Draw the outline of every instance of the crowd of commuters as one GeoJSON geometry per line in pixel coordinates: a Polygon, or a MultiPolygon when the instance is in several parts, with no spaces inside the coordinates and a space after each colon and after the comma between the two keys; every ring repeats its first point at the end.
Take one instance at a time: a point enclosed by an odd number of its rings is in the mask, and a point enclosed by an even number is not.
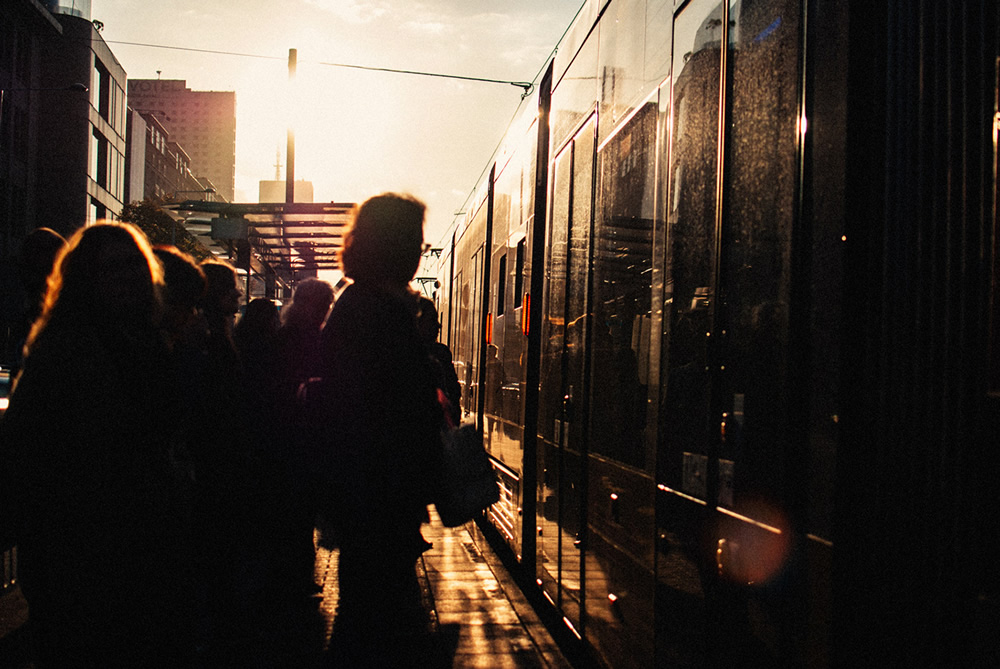
{"type": "Polygon", "coordinates": [[[18,542],[22,590],[28,602],[35,667],[195,667],[422,666],[428,627],[413,566],[428,544],[421,535],[438,470],[441,428],[450,417],[451,377],[426,323],[431,307],[409,288],[423,249],[424,204],[410,197],[385,193],[358,207],[340,259],[349,284],[335,303],[333,286],[319,279],[302,280],[283,309],[270,299],[253,299],[239,318],[241,291],[234,267],[217,259],[198,263],[174,247],[152,247],[137,227],[109,221],[81,228],[67,242],[42,231],[32,243],[40,249],[29,259],[37,302],[8,410],[0,425],[0,502],[5,532],[18,542]],[[313,534],[318,515],[339,549],[339,600],[330,647],[323,653],[324,624],[317,607],[313,534]]]}

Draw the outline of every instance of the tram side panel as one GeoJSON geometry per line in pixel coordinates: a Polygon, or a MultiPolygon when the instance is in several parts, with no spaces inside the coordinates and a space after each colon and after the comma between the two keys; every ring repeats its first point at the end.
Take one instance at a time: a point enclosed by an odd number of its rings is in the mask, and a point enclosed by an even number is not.
{"type": "MultiPolygon", "coordinates": [[[[534,462],[526,463],[524,436],[529,323],[532,306],[532,245],[544,243],[531,238],[536,216],[539,98],[538,93],[524,103],[522,115],[510,128],[492,170],[477,187],[477,196],[453,239],[452,259],[440,266],[441,284],[450,286],[450,340],[461,385],[463,420],[476,422],[482,428],[485,447],[492,458],[502,498],[488,510],[487,517],[519,561],[534,565],[533,541],[530,555],[524,555],[524,532],[535,532],[534,517],[524,516],[525,495],[534,495],[534,475],[525,484],[525,469],[534,470],[534,462]]],[[[535,295],[535,309],[541,302],[535,295]]],[[[533,499],[527,505],[534,509],[533,499]]]]}
{"type": "MultiPolygon", "coordinates": [[[[547,224],[538,417],[537,576],[543,592],[571,628],[611,667],[649,666],[655,657],[679,667],[729,662],[743,648],[769,659],[786,651],[787,624],[779,614],[787,593],[734,572],[740,564],[752,564],[777,523],[749,505],[745,474],[782,472],[785,455],[757,449],[765,469],[754,468],[719,444],[721,405],[732,415],[729,447],[738,444],[737,425],[745,416],[746,398],[771,401],[750,387],[722,391],[716,358],[726,349],[710,349],[720,297],[719,249],[724,243],[728,281],[775,268],[779,278],[750,288],[777,290],[775,309],[731,307],[729,320],[751,319],[751,333],[768,331],[788,292],[787,238],[761,226],[787,224],[789,189],[770,177],[774,157],[759,158],[751,144],[737,144],[732,153],[750,152],[742,181],[765,190],[756,210],[729,209],[727,238],[719,238],[722,216],[719,129],[723,54],[717,28],[726,15],[746,34],[747,59],[765,78],[774,71],[768,49],[795,41],[797,4],[757,3],[755,15],[744,20],[739,2],[725,9],[715,0],[697,0],[682,7],[675,18],[671,81],[628,73],[630,63],[659,63],[661,75],[670,38],[662,14],[635,3],[615,3],[582,41],[553,93],[549,218],[547,224]],[[607,37],[621,21],[632,27],[639,15],[659,18],[640,31],[645,43],[607,37]],[[642,81],[637,102],[627,96],[630,81],[642,81]],[[720,522],[717,506],[741,513],[720,522]],[[673,115],[673,136],[665,137],[667,115],[673,115]]],[[[493,189],[492,292],[494,296],[491,338],[506,372],[516,340],[511,335],[511,243],[516,179],[502,169],[493,189]]],[[[488,390],[483,402],[492,455],[512,469],[518,458],[505,438],[503,400],[488,390]]],[[[480,269],[483,212],[456,246],[456,294],[476,279],[457,275],[480,269]]],[[[750,99],[736,103],[752,132],[774,108],[750,99]]],[[[775,137],[796,136],[786,114],[776,120],[775,137]]],[[[760,411],[748,417],[750,437],[762,419],[780,419],[781,407],[774,416],[760,411]]],[[[795,83],[783,79],[760,90],[794,94],[795,83]]],[[[778,143],[777,160],[795,161],[795,147],[778,143]]],[[[511,525],[503,509],[492,517],[498,528],[511,525]]],[[[471,372],[477,358],[467,345],[462,356],[471,372]]],[[[470,408],[478,377],[469,373],[470,408]]],[[[754,373],[749,382],[767,381],[754,373]]]]}
{"type": "MultiPolygon", "coordinates": [[[[498,171],[490,206],[497,237],[485,246],[485,214],[477,209],[455,244],[451,340],[463,367],[466,414],[476,413],[481,391],[488,443],[501,476],[510,474],[510,495],[490,519],[499,528],[523,525],[538,547],[525,561],[554,609],[607,666],[738,666],[745,664],[825,666],[869,652],[859,639],[899,630],[878,615],[897,612],[896,602],[879,601],[880,567],[868,557],[896,556],[904,531],[867,518],[870,487],[901,494],[901,483],[881,469],[862,470],[869,453],[892,453],[875,435],[858,434],[865,401],[841,394],[852,378],[870,378],[897,389],[842,347],[849,289],[875,316],[881,307],[880,270],[853,258],[857,277],[843,273],[862,233],[882,244],[885,222],[867,208],[848,216],[844,175],[871,161],[871,174],[880,175],[885,160],[852,140],[847,115],[870,121],[865,103],[848,96],[844,67],[852,41],[846,31],[876,12],[797,0],[590,2],[555,59],[551,116],[546,235],[537,238],[522,212],[532,211],[509,164],[498,171]],[[542,315],[538,356],[537,423],[527,426],[508,398],[524,412],[525,395],[524,339],[518,339],[516,301],[533,270],[517,261],[521,233],[527,237],[525,255],[544,259],[544,283],[531,308],[542,315]],[[490,336],[504,371],[499,385],[479,365],[482,283],[475,275],[488,265],[493,318],[490,336]],[[537,437],[537,473],[514,483],[525,471],[525,428],[537,437]],[[854,409],[853,451],[841,447],[843,417],[854,409]],[[517,523],[511,517],[531,495],[537,512],[517,523]],[[861,592],[844,565],[864,576],[861,592]],[[870,605],[856,621],[856,602],[870,605]],[[615,25],[632,39],[612,38],[615,25]],[[641,77],[627,70],[642,62],[641,77]]],[[[881,344],[880,321],[849,320],[857,350],[881,344]]],[[[516,552],[528,543],[515,532],[506,538],[516,552]]],[[[886,71],[875,65],[873,88],[880,91],[886,71]]],[[[907,393],[894,393],[899,409],[912,408],[907,393]]],[[[895,420],[878,414],[872,423],[883,430],[895,420]]],[[[930,557],[910,568],[930,573],[930,557]]],[[[920,640],[910,631],[889,644],[920,640]]]]}
{"type": "Polygon", "coordinates": [[[599,24],[601,97],[592,280],[591,405],[588,465],[588,510],[587,635],[603,656],[625,667],[650,665],[654,659],[656,496],[657,423],[659,388],[659,332],[662,282],[653,284],[659,261],[654,244],[656,236],[664,237],[663,192],[656,180],[658,166],[664,159],[666,117],[668,113],[672,2],[647,2],[641,12],[634,3],[622,2],[608,7],[599,24]]]}

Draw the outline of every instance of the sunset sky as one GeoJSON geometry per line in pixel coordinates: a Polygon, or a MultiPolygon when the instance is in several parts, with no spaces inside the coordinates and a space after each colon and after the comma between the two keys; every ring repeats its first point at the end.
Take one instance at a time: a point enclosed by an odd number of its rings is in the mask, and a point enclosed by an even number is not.
{"type": "Polygon", "coordinates": [[[297,110],[295,177],[313,181],[316,201],[357,201],[386,190],[408,191],[428,203],[427,241],[437,243],[464,204],[518,106],[523,90],[511,85],[379,72],[333,66],[329,63],[438,73],[510,81],[533,81],[582,4],[582,0],[281,0],[239,0],[163,0],[149,3],[132,0],[93,0],[92,18],[105,24],[101,33],[131,78],[185,79],[190,89],[237,92],[236,200],[255,203],[260,179],[275,179],[278,153],[283,167],[289,114],[297,110]],[[288,49],[298,50],[297,93],[293,95],[288,86],[288,49]]]}

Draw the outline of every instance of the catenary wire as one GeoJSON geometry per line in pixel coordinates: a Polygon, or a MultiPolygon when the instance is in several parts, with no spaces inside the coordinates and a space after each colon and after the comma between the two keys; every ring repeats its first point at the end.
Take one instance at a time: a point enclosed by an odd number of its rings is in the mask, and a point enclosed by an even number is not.
{"type": "MultiPolygon", "coordinates": [[[[381,72],[433,77],[490,83],[505,84],[520,87],[529,93],[533,85],[531,82],[524,82],[458,75],[414,70],[408,70],[352,64],[325,62],[318,61],[317,65],[381,72]]],[[[188,47],[143,43],[117,40],[105,40],[106,43],[113,44],[184,51],[209,54],[275,60],[284,60],[284,57],[188,47]]]]}

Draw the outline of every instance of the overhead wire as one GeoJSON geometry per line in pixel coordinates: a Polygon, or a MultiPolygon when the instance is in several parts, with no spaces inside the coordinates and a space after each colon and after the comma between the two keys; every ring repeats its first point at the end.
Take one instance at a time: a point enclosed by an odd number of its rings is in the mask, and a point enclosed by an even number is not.
{"type": "MultiPolygon", "coordinates": [[[[169,45],[165,45],[135,42],[118,40],[101,40],[108,44],[118,44],[142,47],[184,51],[217,55],[222,55],[263,59],[276,60],[285,60],[284,57],[273,56],[207,49],[169,45]]],[[[97,41],[98,38],[94,38],[89,41],[97,41]]]]}
{"type": "MultiPolygon", "coordinates": [[[[317,61],[315,64],[323,66],[412,75],[510,85],[522,88],[528,94],[533,86],[533,82],[526,82],[497,79],[415,70],[410,70],[342,63],[338,63],[317,61]]],[[[282,57],[218,50],[134,42],[117,40],[104,40],[109,44],[113,44],[184,51],[190,52],[274,60],[286,60],[282,57]]]]}
{"type": "Polygon", "coordinates": [[[472,81],[491,83],[507,84],[520,87],[529,93],[533,85],[531,82],[523,82],[503,80],[448,74],[397,69],[380,67],[358,65],[338,63],[318,62],[317,65],[373,71],[425,76],[472,81]]]}
{"type": "MultiPolygon", "coordinates": [[[[460,219],[467,211],[469,202],[475,195],[482,179],[489,169],[494,158],[503,144],[504,138],[519,114],[524,101],[531,91],[527,90],[522,96],[521,101],[515,109],[490,157],[487,161],[485,166],[476,180],[473,188],[467,195],[460,210],[454,214],[452,221],[439,240],[438,246],[442,246],[447,239],[454,231],[460,219]]],[[[585,1],[578,9],[549,54],[544,60],[541,67],[531,81],[532,89],[539,80],[548,66],[549,62],[554,58],[558,51],[560,46],[586,5],[585,1]]]]}

